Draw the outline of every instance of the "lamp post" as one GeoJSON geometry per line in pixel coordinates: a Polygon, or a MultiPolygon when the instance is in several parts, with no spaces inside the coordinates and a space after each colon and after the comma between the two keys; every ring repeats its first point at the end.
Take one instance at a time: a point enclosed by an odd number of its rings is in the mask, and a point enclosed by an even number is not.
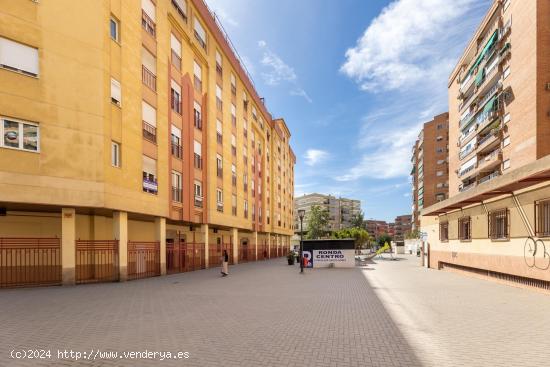
{"type": "Polygon", "coordinates": [[[305,214],[305,210],[301,209],[297,211],[299,216],[300,222],[300,251],[299,255],[300,267],[300,273],[303,273],[303,258],[302,260],[303,252],[303,221],[305,214]]]}

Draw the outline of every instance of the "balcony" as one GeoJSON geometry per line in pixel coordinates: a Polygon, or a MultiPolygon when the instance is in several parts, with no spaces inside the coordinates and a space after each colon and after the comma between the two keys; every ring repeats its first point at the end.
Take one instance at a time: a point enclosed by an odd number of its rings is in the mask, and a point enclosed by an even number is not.
{"type": "Polygon", "coordinates": [[[477,166],[477,172],[481,173],[482,172],[493,171],[495,167],[500,165],[502,161],[502,153],[500,149],[495,150],[479,160],[477,166]]]}
{"type": "Polygon", "coordinates": [[[158,181],[155,179],[151,179],[143,178],[142,187],[144,192],[152,193],[153,194],[157,194],[158,192],[158,181]]]}
{"type": "Polygon", "coordinates": [[[459,189],[460,192],[464,192],[469,190],[476,186],[476,184],[477,183],[473,182],[467,185],[462,185],[459,189]]]}
{"type": "Polygon", "coordinates": [[[472,176],[475,174],[476,164],[474,164],[469,167],[463,170],[459,171],[458,176],[463,180],[472,176]]]}
{"type": "Polygon", "coordinates": [[[499,176],[500,176],[500,171],[494,171],[494,172],[490,174],[479,179],[479,184],[481,184],[489,181],[499,176]]]}
{"type": "Polygon", "coordinates": [[[142,124],[143,138],[151,142],[156,144],[156,127],[142,120],[142,124]]]}
{"type": "Polygon", "coordinates": [[[203,206],[203,197],[201,196],[195,195],[194,200],[194,206],[198,208],[202,208],[203,206]]]}
{"type": "Polygon", "coordinates": [[[144,10],[142,10],[142,25],[143,29],[153,37],[157,36],[156,35],[156,26],[153,20],[146,14],[144,10]]]}
{"type": "Polygon", "coordinates": [[[465,158],[473,152],[474,152],[474,145],[472,145],[467,149],[465,150],[460,152],[459,155],[459,160],[463,160],[465,158]]]}
{"type": "Polygon", "coordinates": [[[499,142],[500,144],[500,136],[499,131],[500,131],[499,127],[494,129],[490,130],[490,132],[478,141],[477,146],[477,153],[481,153],[497,146],[499,142]]]}
{"type": "Polygon", "coordinates": [[[176,143],[172,142],[171,145],[171,154],[175,157],[179,159],[182,159],[182,146],[176,143]]]}
{"type": "Polygon", "coordinates": [[[177,187],[172,187],[172,201],[180,203],[182,202],[182,189],[177,187]]]}
{"type": "Polygon", "coordinates": [[[181,70],[181,63],[182,61],[180,56],[173,50],[171,50],[171,61],[174,66],[177,70],[181,70]]]}
{"type": "Polygon", "coordinates": [[[142,80],[143,84],[152,90],[156,92],[156,75],[145,67],[146,66],[142,65],[142,80]]]}

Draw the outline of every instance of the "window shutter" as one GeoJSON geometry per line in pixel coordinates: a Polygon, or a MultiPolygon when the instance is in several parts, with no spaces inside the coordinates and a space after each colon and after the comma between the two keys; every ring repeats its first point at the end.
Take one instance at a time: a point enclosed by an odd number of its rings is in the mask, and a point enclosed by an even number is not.
{"type": "Polygon", "coordinates": [[[156,75],[156,58],[148,51],[143,47],[142,48],[142,64],[151,72],[156,75]]]}
{"type": "Polygon", "coordinates": [[[39,60],[38,49],[24,45],[20,43],[4,38],[0,37],[0,64],[8,67],[13,68],[32,75],[37,76],[39,72],[39,60]]]}
{"type": "Polygon", "coordinates": [[[196,31],[198,35],[202,40],[202,41],[206,42],[206,34],[204,29],[198,20],[195,18],[194,26],[194,30],[196,31]]]}
{"type": "Polygon", "coordinates": [[[155,127],[156,127],[156,109],[144,101],[142,101],[142,117],[143,121],[144,121],[155,127]]]}
{"type": "Polygon", "coordinates": [[[222,92],[221,88],[217,85],[216,86],[216,97],[221,100],[222,98],[222,92]]]}
{"type": "Polygon", "coordinates": [[[181,139],[181,130],[175,126],[173,125],[171,125],[171,134],[181,139]]]}
{"type": "Polygon", "coordinates": [[[181,43],[175,35],[171,33],[171,48],[181,59],[181,43]]]}
{"type": "Polygon", "coordinates": [[[156,21],[156,11],[155,4],[150,0],[142,0],[141,2],[143,11],[154,21],[156,21]]]}
{"type": "Polygon", "coordinates": [[[181,96],[181,88],[179,84],[172,79],[171,80],[171,88],[174,90],[181,96]]]}
{"type": "Polygon", "coordinates": [[[217,134],[218,132],[221,136],[223,130],[222,126],[222,122],[219,120],[217,120],[216,123],[216,128],[217,134]]]}
{"type": "Polygon", "coordinates": [[[194,141],[194,153],[198,155],[200,155],[202,154],[202,150],[201,143],[200,143],[196,141],[194,141]]]}
{"type": "Polygon", "coordinates": [[[121,88],[120,84],[116,79],[112,78],[111,79],[111,97],[120,103],[121,103],[121,88]]]}
{"type": "Polygon", "coordinates": [[[202,80],[202,72],[201,67],[195,60],[194,62],[194,76],[195,76],[200,80],[202,80]]]}

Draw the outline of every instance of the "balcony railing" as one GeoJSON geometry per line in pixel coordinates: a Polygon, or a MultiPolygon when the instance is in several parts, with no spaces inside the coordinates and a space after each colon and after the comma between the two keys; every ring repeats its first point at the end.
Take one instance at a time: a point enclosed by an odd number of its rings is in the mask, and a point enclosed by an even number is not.
{"type": "Polygon", "coordinates": [[[223,144],[223,137],[221,133],[220,135],[219,131],[216,135],[218,145],[219,144],[223,144]]]}
{"type": "Polygon", "coordinates": [[[223,203],[217,202],[217,211],[222,212],[223,212],[223,203]]]}
{"type": "Polygon", "coordinates": [[[154,37],[156,36],[156,26],[153,20],[146,14],[144,10],[142,10],[142,26],[145,30],[149,34],[154,37]]]}
{"type": "Polygon", "coordinates": [[[218,76],[221,77],[223,76],[223,71],[222,66],[217,63],[216,64],[216,71],[218,76]]]}
{"type": "Polygon", "coordinates": [[[467,185],[460,187],[459,190],[460,192],[464,192],[469,190],[476,186],[476,183],[474,182],[472,183],[471,183],[467,185]]]}
{"type": "Polygon", "coordinates": [[[173,90],[171,92],[171,109],[178,114],[182,115],[181,114],[182,110],[181,103],[181,98],[178,93],[173,90]]]}
{"type": "Polygon", "coordinates": [[[156,143],[156,127],[144,121],[142,121],[142,125],[143,137],[147,140],[152,141],[150,142],[156,143]]]}
{"type": "Polygon", "coordinates": [[[154,91],[156,91],[156,75],[145,67],[146,66],[142,65],[142,80],[143,84],[149,88],[154,91]]]}
{"type": "Polygon", "coordinates": [[[203,197],[201,196],[195,195],[194,200],[194,206],[200,208],[204,207],[203,206],[203,197]]]}
{"type": "Polygon", "coordinates": [[[223,178],[223,168],[219,167],[217,167],[217,177],[219,178],[223,178]]]}
{"type": "Polygon", "coordinates": [[[494,139],[498,138],[498,129],[494,128],[496,129],[493,129],[485,136],[478,141],[477,146],[479,148],[483,147],[485,144],[486,143],[492,139],[494,139]]]}
{"type": "Polygon", "coordinates": [[[177,70],[181,70],[181,58],[173,49],[171,52],[171,59],[172,63],[176,68],[177,70]]]}
{"type": "Polygon", "coordinates": [[[479,184],[481,184],[489,181],[501,175],[499,171],[496,171],[492,173],[491,174],[484,177],[479,180],[479,184]]]}
{"type": "Polygon", "coordinates": [[[235,186],[237,185],[237,177],[236,175],[232,175],[232,185],[235,186]]]}
{"type": "Polygon", "coordinates": [[[223,103],[221,99],[217,97],[216,98],[216,107],[218,111],[222,111],[223,107],[223,103]]]}
{"type": "Polygon", "coordinates": [[[171,145],[171,154],[177,158],[180,159],[182,159],[182,146],[176,143],[172,142],[171,145]]]}
{"type": "Polygon", "coordinates": [[[234,96],[236,96],[236,87],[235,85],[231,85],[231,94],[234,96]]]}
{"type": "Polygon", "coordinates": [[[202,130],[202,120],[200,112],[199,112],[196,110],[194,110],[194,125],[197,129],[202,130]]]}
{"type": "Polygon", "coordinates": [[[235,146],[231,146],[231,151],[233,156],[236,156],[237,152],[237,148],[235,146]]]}
{"type": "Polygon", "coordinates": [[[459,177],[463,177],[467,175],[468,173],[473,171],[476,167],[476,165],[474,164],[469,167],[459,172],[459,177]]]}
{"type": "Polygon", "coordinates": [[[158,182],[156,179],[152,180],[144,178],[143,179],[143,185],[142,183],[143,191],[146,192],[156,194],[158,193],[158,182]]]}
{"type": "Polygon", "coordinates": [[[172,187],[172,200],[175,202],[177,202],[181,203],[182,201],[182,189],[177,187],[172,187]]]}
{"type": "Polygon", "coordinates": [[[195,74],[194,79],[194,88],[197,92],[201,93],[202,91],[202,82],[195,74]]]}
{"type": "Polygon", "coordinates": [[[202,169],[202,157],[199,155],[195,153],[194,154],[194,167],[197,169],[202,169]]]}
{"type": "Polygon", "coordinates": [[[493,166],[493,164],[501,160],[502,158],[501,153],[501,149],[495,149],[494,151],[479,160],[477,165],[479,170],[487,169],[489,167],[493,166]]]}

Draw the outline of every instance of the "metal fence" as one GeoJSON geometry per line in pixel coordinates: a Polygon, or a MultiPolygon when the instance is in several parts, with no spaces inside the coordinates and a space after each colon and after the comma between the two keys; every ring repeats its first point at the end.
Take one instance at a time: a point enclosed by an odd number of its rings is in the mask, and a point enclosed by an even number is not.
{"type": "Polygon", "coordinates": [[[151,242],[133,241],[128,241],[128,280],[157,276],[160,276],[160,242],[156,241],[151,242]]]}
{"type": "Polygon", "coordinates": [[[49,285],[59,285],[62,281],[61,250],[60,238],[0,238],[0,288],[15,287],[49,285]]]}
{"type": "Polygon", "coordinates": [[[185,271],[186,259],[186,245],[185,240],[181,239],[176,239],[172,240],[167,240],[166,249],[166,265],[167,273],[170,274],[177,273],[185,271]]]}
{"type": "Polygon", "coordinates": [[[202,269],[206,269],[205,254],[205,243],[186,243],[185,262],[185,271],[193,271],[202,269]]]}
{"type": "Polygon", "coordinates": [[[119,253],[118,255],[119,243],[117,240],[76,240],[76,284],[100,282],[111,282],[119,280],[119,253]]]}

